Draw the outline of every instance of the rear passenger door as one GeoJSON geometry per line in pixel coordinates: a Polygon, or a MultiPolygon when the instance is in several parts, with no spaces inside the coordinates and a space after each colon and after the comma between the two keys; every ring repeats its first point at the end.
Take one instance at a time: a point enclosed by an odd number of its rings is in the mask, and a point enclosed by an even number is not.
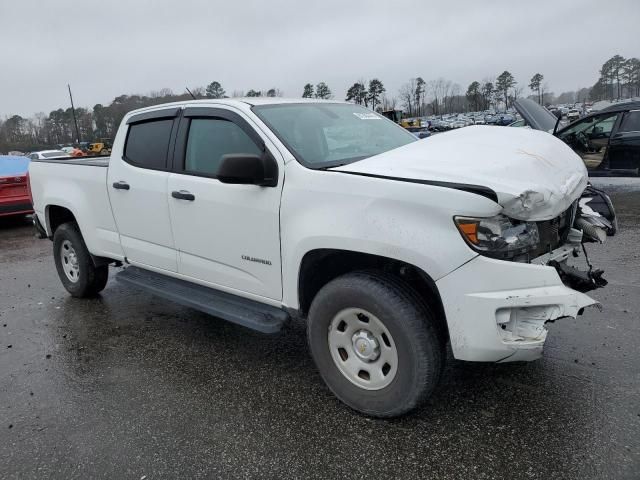
{"type": "Polygon", "coordinates": [[[610,140],[609,153],[609,163],[611,169],[640,170],[640,110],[633,110],[628,112],[624,113],[619,127],[610,140]]]}
{"type": "MultiPolygon", "coordinates": [[[[123,147],[114,146],[114,151],[123,151],[122,158],[111,157],[108,173],[107,188],[122,247],[128,260],[133,264],[171,272],[177,272],[177,257],[173,235],[171,228],[167,192],[167,184],[169,173],[170,148],[173,144],[172,133],[178,117],[179,108],[172,108],[144,113],[133,116],[128,120],[126,136],[123,147]]],[[[121,131],[119,137],[123,136],[121,131]]]]}
{"type": "Polygon", "coordinates": [[[179,261],[179,273],[205,284],[227,290],[278,300],[282,299],[279,217],[280,200],[283,181],[283,158],[269,140],[255,129],[249,118],[240,112],[222,106],[185,108],[178,131],[174,157],[174,172],[169,177],[167,195],[179,261]],[[273,187],[221,183],[216,177],[221,158],[225,154],[263,154],[265,150],[278,162],[278,185],[273,187]]]}

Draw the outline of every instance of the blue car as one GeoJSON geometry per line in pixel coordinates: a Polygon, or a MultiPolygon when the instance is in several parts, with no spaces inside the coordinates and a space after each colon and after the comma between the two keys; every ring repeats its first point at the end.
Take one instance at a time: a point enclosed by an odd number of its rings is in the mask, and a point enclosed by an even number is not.
{"type": "Polygon", "coordinates": [[[501,114],[495,116],[495,125],[503,126],[507,126],[516,121],[516,119],[513,115],[509,114],[501,114]]]}
{"type": "Polygon", "coordinates": [[[420,139],[423,139],[428,137],[431,136],[431,132],[429,131],[427,127],[406,127],[406,131],[407,130],[415,136],[420,139]]]}

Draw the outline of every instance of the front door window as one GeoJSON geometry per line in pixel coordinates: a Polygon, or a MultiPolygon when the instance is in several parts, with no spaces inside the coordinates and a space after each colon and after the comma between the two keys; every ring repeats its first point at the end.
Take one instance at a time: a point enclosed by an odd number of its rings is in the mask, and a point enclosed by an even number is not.
{"type": "Polygon", "coordinates": [[[611,113],[587,118],[581,121],[561,132],[558,136],[570,146],[575,152],[579,154],[589,169],[602,168],[606,159],[608,147],[609,139],[618,115],[617,113],[611,113]]]}
{"type": "Polygon", "coordinates": [[[200,119],[196,118],[191,120],[185,156],[185,171],[194,174],[215,177],[223,157],[228,154],[250,154],[261,155],[262,151],[242,128],[233,122],[222,119],[208,118],[200,119]]]}

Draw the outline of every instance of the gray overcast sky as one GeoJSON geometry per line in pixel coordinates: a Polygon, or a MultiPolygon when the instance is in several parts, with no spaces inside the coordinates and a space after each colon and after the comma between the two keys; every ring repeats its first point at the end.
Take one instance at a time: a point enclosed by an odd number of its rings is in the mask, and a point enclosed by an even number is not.
{"type": "Polygon", "coordinates": [[[435,2],[404,0],[383,1],[327,0],[320,2],[272,0],[259,1],[153,0],[0,0],[0,116],[17,113],[26,116],[68,105],[66,83],[71,83],[76,105],[91,107],[97,103],[107,104],[118,94],[146,93],[168,87],[179,93],[186,87],[201,86],[217,79],[230,94],[234,90],[280,88],[286,96],[300,96],[304,83],[326,81],[338,99],[343,99],[346,88],[359,78],[381,78],[389,94],[396,95],[399,87],[411,77],[421,76],[426,80],[443,77],[459,83],[465,91],[468,83],[509,70],[524,87],[535,72],[542,72],[550,89],[556,93],[594,84],[601,64],[613,55],[640,56],[640,0],[526,1],[453,1],[435,2]]]}

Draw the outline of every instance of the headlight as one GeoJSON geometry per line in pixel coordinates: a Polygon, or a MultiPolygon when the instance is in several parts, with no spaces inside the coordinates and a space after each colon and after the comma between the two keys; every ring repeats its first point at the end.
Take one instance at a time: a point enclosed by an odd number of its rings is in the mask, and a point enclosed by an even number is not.
{"type": "Polygon", "coordinates": [[[539,242],[539,235],[537,225],[531,222],[523,222],[515,221],[503,215],[488,218],[454,217],[455,224],[465,240],[475,250],[484,255],[501,259],[513,259],[518,256],[526,254],[536,248],[539,242]]]}

